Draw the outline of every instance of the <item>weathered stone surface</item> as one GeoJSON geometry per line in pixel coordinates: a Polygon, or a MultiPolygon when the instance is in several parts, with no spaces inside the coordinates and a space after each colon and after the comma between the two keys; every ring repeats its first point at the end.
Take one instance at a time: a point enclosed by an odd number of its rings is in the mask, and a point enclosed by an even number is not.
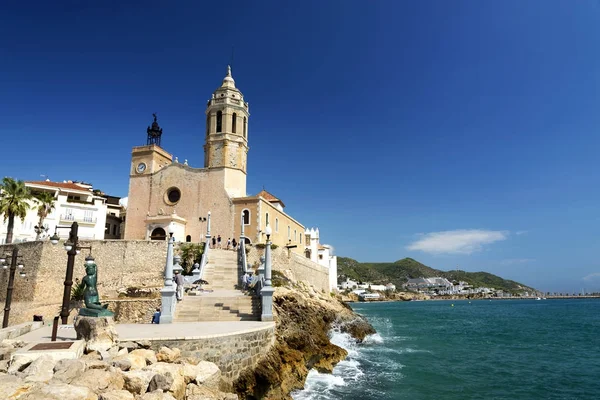
{"type": "Polygon", "coordinates": [[[100,352],[96,351],[91,351],[86,354],[85,354],[80,358],[85,359],[91,359],[102,360],[102,356],[100,352]]]}
{"type": "Polygon", "coordinates": [[[54,368],[54,374],[53,379],[59,381],[66,383],[70,383],[76,378],[82,374],[86,369],[86,364],[84,361],[77,359],[65,359],[57,362],[54,368]]]}
{"type": "Polygon", "coordinates": [[[151,393],[147,393],[140,397],[139,400],[177,400],[177,399],[167,392],[167,393],[160,391],[156,391],[151,393]]]}
{"type": "Polygon", "coordinates": [[[157,361],[161,362],[165,362],[172,363],[174,362],[181,357],[181,353],[180,349],[176,348],[171,349],[167,347],[164,346],[160,348],[160,350],[156,353],[156,357],[157,361]]]}
{"type": "Polygon", "coordinates": [[[110,391],[119,390],[123,389],[124,383],[124,379],[121,373],[116,371],[106,371],[98,369],[92,369],[86,371],[77,379],[73,382],[74,385],[87,387],[96,393],[100,393],[110,391]]]}
{"type": "Polygon", "coordinates": [[[186,394],[185,396],[186,400],[238,400],[237,394],[232,393],[228,393],[222,392],[216,389],[212,389],[205,386],[200,386],[189,383],[186,388],[186,394]]]}
{"type": "Polygon", "coordinates": [[[174,380],[172,374],[168,372],[162,374],[155,374],[151,380],[148,387],[148,392],[153,392],[157,390],[160,390],[164,392],[170,390],[174,380]]]}
{"type": "Polygon", "coordinates": [[[14,374],[22,371],[30,365],[32,361],[32,358],[28,356],[24,355],[17,355],[13,357],[13,358],[8,369],[8,373],[10,374],[14,374]]]}
{"type": "Polygon", "coordinates": [[[130,361],[126,359],[118,359],[112,361],[112,366],[121,370],[122,371],[128,371],[130,370],[132,365],[130,361]]]}
{"type": "Polygon", "coordinates": [[[0,373],[6,373],[8,372],[9,364],[10,360],[0,360],[0,373]]]}
{"type": "Polygon", "coordinates": [[[23,372],[26,377],[24,381],[37,382],[47,382],[53,377],[54,369],[55,364],[56,366],[57,361],[53,359],[53,357],[49,355],[42,355],[33,361],[23,372]]]}
{"type": "Polygon", "coordinates": [[[179,364],[172,364],[161,362],[147,366],[145,370],[154,372],[156,374],[160,374],[165,375],[167,372],[170,373],[173,378],[173,382],[169,391],[176,399],[180,400],[184,398],[185,392],[185,381],[183,375],[183,366],[179,364]]]}
{"type": "Polygon", "coordinates": [[[154,351],[145,349],[137,349],[128,354],[132,354],[139,355],[145,358],[146,362],[148,365],[153,364],[157,362],[157,357],[154,351]]]}
{"type": "Polygon", "coordinates": [[[134,370],[145,368],[148,364],[144,354],[136,353],[137,349],[131,353],[125,354],[127,355],[118,356],[113,359],[113,362],[122,361],[129,363],[129,369],[134,370]]]}
{"type": "Polygon", "coordinates": [[[86,340],[86,347],[87,351],[105,351],[111,348],[118,339],[118,334],[114,325],[114,321],[112,317],[86,317],[78,316],[74,322],[74,326],[77,333],[77,340],[82,339],[86,340]]]}
{"type": "Polygon", "coordinates": [[[99,395],[98,400],[134,400],[134,398],[133,394],[132,394],[126,390],[118,390],[116,391],[112,391],[103,393],[99,395]]]}
{"type": "Polygon", "coordinates": [[[0,399],[16,399],[35,390],[40,384],[33,382],[26,382],[22,379],[18,377],[12,375],[8,375],[2,374],[0,377],[0,399]]]}
{"type": "Polygon", "coordinates": [[[130,352],[138,348],[139,347],[137,343],[129,341],[125,342],[120,342],[118,346],[122,349],[124,348],[127,349],[128,352],[130,352]]]}
{"type": "Polygon", "coordinates": [[[151,342],[148,340],[140,340],[135,343],[141,348],[146,349],[150,349],[151,345],[151,342]]]}
{"type": "Polygon", "coordinates": [[[124,355],[128,354],[128,349],[124,348],[120,348],[122,349],[118,350],[117,354],[116,354],[117,356],[124,355]]]}
{"type": "Polygon", "coordinates": [[[148,386],[150,381],[155,374],[153,371],[135,370],[124,372],[123,371],[122,375],[124,379],[124,389],[125,389],[134,394],[140,395],[147,392],[148,386]]]}
{"type": "Polygon", "coordinates": [[[0,360],[6,360],[10,359],[11,354],[16,350],[13,346],[7,345],[0,345],[0,360]]]}
{"type": "Polygon", "coordinates": [[[109,365],[107,361],[101,360],[89,359],[84,361],[86,365],[86,369],[92,369],[107,370],[109,369],[109,365]]]}
{"type": "Polygon", "coordinates": [[[70,385],[65,383],[59,383],[53,382],[47,385],[38,386],[35,390],[22,397],[18,397],[19,400],[97,400],[98,396],[90,389],[86,387],[70,385]]]}
{"type": "Polygon", "coordinates": [[[217,365],[211,362],[201,361],[197,365],[183,364],[183,373],[186,383],[196,383],[211,388],[218,389],[221,378],[221,372],[217,365]]]}

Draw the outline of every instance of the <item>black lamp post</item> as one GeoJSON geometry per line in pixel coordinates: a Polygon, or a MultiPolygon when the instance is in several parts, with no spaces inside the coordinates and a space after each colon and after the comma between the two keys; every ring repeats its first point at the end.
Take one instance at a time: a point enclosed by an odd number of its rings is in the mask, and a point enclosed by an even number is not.
{"type": "Polygon", "coordinates": [[[54,235],[50,239],[51,243],[54,245],[58,244],[60,238],[57,234],[57,229],[65,229],[70,228],[69,239],[64,243],[64,247],[68,255],[67,266],[64,284],[64,288],[63,297],[60,315],[62,325],[67,324],[69,313],[69,307],[73,282],[73,273],[75,262],[75,256],[79,253],[81,249],[91,249],[91,246],[83,247],[78,245],[79,238],[78,237],[78,223],[74,221],[71,227],[65,226],[56,226],[54,235]]]}
{"type": "MultiPolygon", "coordinates": [[[[17,260],[22,256],[18,255],[18,247],[13,247],[10,266],[10,272],[8,284],[5,304],[3,321],[2,328],[7,328],[9,321],[10,310],[12,301],[12,294],[14,287],[14,283],[15,273],[18,267],[20,270],[20,276],[25,278],[26,274],[22,271],[23,267],[23,264],[17,260]]],[[[4,270],[8,268],[8,266],[6,263],[6,256],[2,256],[0,259],[0,264],[4,270]]]]}

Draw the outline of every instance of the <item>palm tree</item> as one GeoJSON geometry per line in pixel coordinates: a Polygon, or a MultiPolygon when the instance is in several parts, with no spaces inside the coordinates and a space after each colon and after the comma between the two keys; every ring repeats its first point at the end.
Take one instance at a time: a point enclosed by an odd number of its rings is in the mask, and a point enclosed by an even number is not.
{"type": "Polygon", "coordinates": [[[1,191],[0,198],[0,215],[4,216],[4,221],[8,220],[6,243],[12,243],[14,220],[16,216],[22,220],[23,222],[30,207],[31,207],[29,202],[33,197],[29,189],[22,180],[15,180],[9,177],[4,177],[0,186],[1,191]]]}
{"type": "Polygon", "coordinates": [[[41,227],[42,229],[44,219],[45,219],[54,207],[55,200],[56,200],[53,194],[49,192],[37,192],[34,196],[38,204],[38,210],[37,214],[39,218],[38,227],[40,228],[37,233],[36,240],[39,240],[41,233],[41,227]]]}

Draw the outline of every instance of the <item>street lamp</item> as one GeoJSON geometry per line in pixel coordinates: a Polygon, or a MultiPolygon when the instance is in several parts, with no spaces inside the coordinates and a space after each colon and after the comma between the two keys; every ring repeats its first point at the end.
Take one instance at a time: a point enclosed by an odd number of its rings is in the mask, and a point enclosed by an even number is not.
{"type": "Polygon", "coordinates": [[[50,242],[54,245],[58,244],[60,238],[57,233],[58,229],[70,229],[68,240],[64,244],[64,248],[67,252],[68,256],[64,285],[63,297],[60,315],[62,325],[67,324],[69,313],[69,306],[73,281],[73,273],[75,262],[75,256],[79,254],[81,249],[89,249],[91,258],[91,246],[78,246],[79,239],[78,236],[78,222],[74,222],[70,227],[66,226],[56,226],[54,235],[50,238],[50,242]]]}
{"type": "MultiPolygon", "coordinates": [[[[18,260],[21,256],[18,255],[18,247],[13,247],[12,251],[10,267],[10,271],[9,280],[7,288],[6,299],[5,304],[3,321],[2,328],[6,328],[8,326],[10,310],[12,301],[12,294],[14,287],[14,283],[15,273],[18,268],[19,270],[19,275],[24,278],[26,274],[23,270],[24,266],[22,262],[18,260]]],[[[6,256],[2,256],[0,259],[0,263],[5,271],[9,267],[6,263],[6,256]]]]}

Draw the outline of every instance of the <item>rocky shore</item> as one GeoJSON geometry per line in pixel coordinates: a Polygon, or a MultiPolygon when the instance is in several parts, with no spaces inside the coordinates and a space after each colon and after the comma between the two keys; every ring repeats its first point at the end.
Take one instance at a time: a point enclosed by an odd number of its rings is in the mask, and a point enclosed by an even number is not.
{"type": "Polygon", "coordinates": [[[330,342],[328,334],[334,328],[338,328],[343,332],[347,332],[360,343],[367,335],[376,333],[374,328],[364,319],[354,312],[348,305],[329,294],[319,293],[301,283],[288,287],[277,287],[274,296],[274,313],[276,324],[276,343],[254,369],[244,370],[233,386],[241,399],[291,399],[290,392],[302,388],[310,369],[315,368],[321,372],[331,372],[336,364],[347,356],[346,351],[330,342]]]}

